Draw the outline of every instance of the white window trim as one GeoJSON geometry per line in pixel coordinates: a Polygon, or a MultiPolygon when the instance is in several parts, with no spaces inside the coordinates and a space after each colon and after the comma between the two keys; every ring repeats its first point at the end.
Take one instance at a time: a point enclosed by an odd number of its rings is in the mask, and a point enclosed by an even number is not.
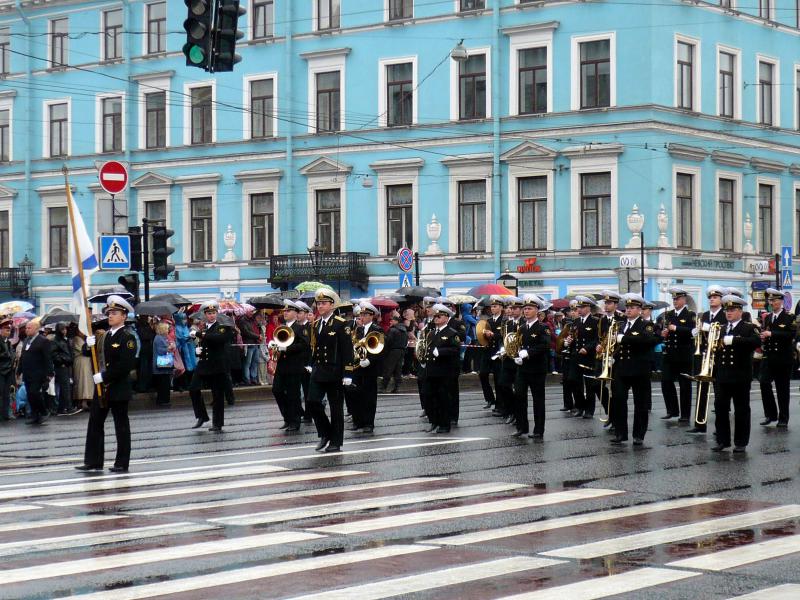
{"type": "Polygon", "coordinates": [[[388,223],[387,216],[388,210],[387,187],[398,185],[411,185],[412,193],[412,239],[405,242],[412,248],[418,248],[419,236],[419,169],[415,168],[399,169],[390,172],[383,170],[379,171],[377,179],[378,209],[379,213],[377,221],[378,225],[377,233],[378,237],[378,254],[382,256],[388,255],[388,223]]]}
{"type": "MultiPolygon", "coordinates": [[[[48,18],[47,33],[47,50],[46,61],[49,69],[58,68],[67,68],[61,65],[56,65],[51,62],[52,58],[53,40],[53,21],[58,20],[67,19],[68,23],[67,31],[68,35],[70,31],[69,24],[69,17],[65,15],[60,16],[51,16],[48,18]]],[[[69,63],[70,42],[70,38],[67,36],[66,46],[66,63],[69,63]]]]}
{"type": "Polygon", "coordinates": [[[571,79],[571,110],[597,110],[595,109],[581,109],[580,106],[581,101],[580,96],[580,43],[609,39],[610,43],[609,45],[610,59],[610,75],[609,108],[615,107],[617,103],[616,85],[617,81],[616,70],[616,32],[607,32],[583,36],[573,36],[571,39],[571,65],[570,69],[571,79]]]}
{"type": "Polygon", "coordinates": [[[794,130],[800,130],[800,93],[797,88],[800,87],[800,63],[795,63],[793,69],[794,73],[793,108],[794,130]]]}
{"type": "Polygon", "coordinates": [[[171,81],[169,77],[163,77],[163,78],[139,80],[138,91],[138,103],[139,137],[138,148],[143,150],[146,149],[146,95],[160,91],[165,91],[165,147],[170,147],[171,129],[170,125],[171,121],[170,86],[171,81]]]}
{"type": "MultiPolygon", "coordinates": [[[[767,0],[768,4],[768,14],[765,20],[770,21],[776,21],[775,13],[776,9],[775,3],[776,5],[776,0],[767,0]]],[[[760,1],[754,6],[755,12],[754,17],[761,19],[765,19],[759,16],[760,14],[760,1]]]]}
{"type": "Polygon", "coordinates": [[[109,59],[106,55],[106,37],[105,14],[112,11],[119,10],[123,11],[123,27],[122,31],[124,36],[124,8],[120,5],[107,7],[100,11],[100,23],[98,29],[101,33],[99,37],[100,43],[100,53],[101,61],[114,60],[122,60],[124,57],[124,40],[123,43],[123,56],[117,57],[113,59],[109,59]]]}
{"type": "Polygon", "coordinates": [[[410,17],[406,17],[402,19],[396,19],[390,21],[389,14],[389,4],[390,0],[384,0],[384,22],[393,23],[401,22],[407,19],[413,19],[415,15],[414,16],[415,10],[414,12],[415,6],[413,1],[412,3],[412,13],[410,17]]]}
{"type": "Polygon", "coordinates": [[[309,246],[314,244],[316,240],[316,194],[317,190],[338,189],[340,193],[340,252],[347,252],[347,233],[348,229],[347,210],[347,173],[333,173],[329,172],[324,174],[307,176],[307,242],[309,246]]]}
{"type": "Polygon", "coordinates": [[[388,66],[397,64],[412,63],[412,125],[418,124],[418,100],[417,79],[418,75],[417,60],[417,55],[403,57],[386,59],[379,60],[378,69],[378,84],[379,88],[378,93],[379,105],[378,109],[379,119],[379,125],[382,127],[388,127],[388,115],[387,78],[386,70],[388,66]]]}
{"type": "MultiPolygon", "coordinates": [[[[755,69],[755,82],[759,82],[759,66],[761,62],[768,63],[773,65],[773,76],[774,74],[772,101],[773,117],[773,123],[769,127],[779,128],[781,123],[780,106],[781,89],[780,70],[780,60],[760,54],[756,54],[755,69]]],[[[756,91],[756,95],[755,104],[756,108],[755,119],[756,124],[761,124],[760,120],[761,108],[760,93],[759,84],[753,86],[756,91]]]]}
{"type": "Polygon", "coordinates": [[[716,60],[716,87],[717,91],[716,98],[716,104],[714,114],[721,116],[719,107],[720,103],[720,91],[721,87],[720,74],[720,52],[731,54],[735,57],[734,79],[733,83],[734,95],[734,104],[733,119],[738,120],[742,120],[742,97],[743,93],[741,88],[742,74],[742,58],[740,49],[722,45],[717,45],[716,60]]]}
{"type": "Polygon", "coordinates": [[[244,40],[250,41],[259,40],[267,40],[271,37],[275,37],[276,15],[276,9],[275,5],[277,0],[273,1],[273,5],[272,36],[268,36],[263,38],[256,38],[254,34],[255,30],[255,16],[254,7],[256,0],[246,0],[247,8],[246,19],[247,17],[247,23],[244,40]]]}
{"type": "Polygon", "coordinates": [[[672,205],[671,209],[672,219],[672,237],[674,247],[678,248],[678,227],[677,204],[677,178],[678,174],[692,175],[692,244],[690,249],[695,250],[702,248],[702,240],[701,236],[702,232],[701,221],[702,181],[701,177],[702,171],[699,167],[695,167],[682,164],[674,164],[672,175],[672,205]]]}
{"type": "Polygon", "coordinates": [[[611,237],[610,244],[611,248],[619,248],[619,231],[618,214],[619,210],[618,179],[618,157],[605,156],[575,158],[571,160],[569,171],[571,176],[570,183],[570,206],[571,214],[577,216],[571,220],[570,236],[571,240],[571,250],[582,250],[581,229],[581,175],[592,173],[609,173],[611,188],[611,237]]]}
{"type": "MultiPolygon", "coordinates": [[[[492,69],[491,46],[484,46],[480,47],[467,48],[468,55],[485,54],[486,100],[486,114],[484,119],[490,119],[492,116],[492,69]]],[[[460,67],[462,63],[451,59],[450,64],[450,119],[453,121],[460,121],[460,114],[459,77],[460,67]]]]}
{"type": "Polygon", "coordinates": [[[121,91],[112,91],[101,94],[97,94],[95,98],[95,153],[100,154],[107,154],[125,151],[126,147],[126,102],[125,93],[121,91]],[[104,152],[102,147],[103,139],[103,101],[111,98],[120,98],[121,102],[121,146],[120,150],[104,152]]]}
{"type": "MultiPolygon", "coordinates": [[[[94,238],[97,239],[102,234],[111,234],[111,232],[100,232],[99,229],[100,220],[99,216],[101,201],[107,201],[112,200],[112,196],[101,189],[93,190],[94,229],[94,238]]],[[[124,203],[127,208],[128,204],[128,199],[126,191],[114,196],[113,201],[114,206],[118,203],[124,203]]],[[[120,227],[121,231],[116,231],[114,235],[127,235],[127,227],[120,227]]],[[[113,219],[114,217],[112,207],[112,225],[114,225],[113,219]]],[[[129,223],[132,221],[129,215],[127,219],[129,223]]]]}
{"type": "Polygon", "coordinates": [[[250,106],[251,108],[251,83],[256,81],[267,80],[272,80],[273,86],[273,106],[272,129],[272,138],[278,137],[278,73],[273,71],[265,73],[251,75],[243,77],[243,96],[244,100],[243,123],[243,138],[247,140],[253,139],[252,135],[250,106]]]}
{"type": "Polygon", "coordinates": [[[469,254],[485,254],[491,252],[492,247],[492,220],[493,216],[492,207],[493,203],[492,186],[491,163],[483,163],[449,167],[448,249],[451,254],[459,254],[459,183],[463,181],[471,181],[484,180],[486,185],[485,205],[486,204],[485,218],[486,228],[485,247],[483,251],[467,252],[469,254]]]}
{"type": "Polygon", "coordinates": [[[719,224],[719,203],[720,199],[719,192],[719,183],[721,179],[728,179],[734,181],[733,215],[733,248],[732,252],[736,253],[741,252],[743,232],[742,230],[743,224],[742,218],[743,208],[742,200],[743,188],[743,177],[742,173],[730,171],[721,171],[717,170],[715,174],[715,218],[714,216],[715,230],[714,238],[715,240],[714,247],[717,251],[721,251],[720,247],[719,224]]]}
{"type": "MultiPolygon", "coordinates": [[[[799,233],[797,229],[796,221],[794,212],[798,201],[798,194],[800,191],[800,181],[794,181],[792,188],[792,195],[791,199],[792,205],[792,243],[793,245],[799,233]]],[[[800,243],[794,247],[793,251],[796,256],[800,255],[800,243]]],[[[0,209],[2,209],[1,204],[0,209]]]]}
{"type": "Polygon", "coordinates": [[[533,162],[522,165],[509,165],[508,174],[508,201],[507,206],[509,252],[535,252],[531,250],[519,250],[519,221],[518,217],[519,201],[519,179],[542,176],[546,176],[546,225],[547,231],[546,250],[554,250],[554,213],[555,207],[554,186],[552,160],[543,162],[533,162]]]}
{"type": "Polygon", "coordinates": [[[509,35],[509,115],[520,115],[519,100],[519,51],[534,48],[545,47],[547,52],[546,63],[547,105],[545,114],[553,111],[553,28],[544,31],[522,32],[509,35]]]}
{"type": "MultiPolygon", "coordinates": [[[[63,269],[69,269],[69,259],[66,267],[51,267],[49,261],[50,256],[49,239],[49,208],[67,207],[67,200],[63,189],[57,192],[54,191],[45,193],[41,192],[39,193],[41,201],[41,229],[42,233],[41,240],[41,263],[43,269],[55,268],[60,270],[63,269]]],[[[75,202],[76,209],[78,207],[77,202],[75,202]]]]}
{"type": "MultiPolygon", "coordinates": [[[[141,219],[146,218],[145,203],[153,201],[165,201],[166,227],[170,229],[171,223],[171,216],[170,212],[171,202],[171,187],[167,185],[163,186],[159,186],[143,188],[137,188],[136,197],[137,195],[137,209],[138,221],[141,222],[141,219]]],[[[189,238],[183,238],[185,241],[189,238]]]]}
{"type": "Polygon", "coordinates": [[[63,104],[67,104],[67,156],[72,156],[72,138],[71,97],[61,98],[62,99],[47,100],[43,101],[43,121],[46,125],[43,129],[43,147],[42,156],[45,158],[53,158],[50,154],[50,107],[54,105],[63,104]]]}
{"type": "MultiPolygon", "coordinates": [[[[7,263],[9,267],[13,266],[13,248],[14,244],[13,231],[14,222],[13,213],[13,198],[2,198],[0,201],[0,212],[4,211],[8,212],[8,250],[7,263]]],[[[2,261],[3,256],[0,256],[0,261],[2,261]]]]}
{"type": "Polygon", "coordinates": [[[5,110],[9,110],[9,137],[8,152],[9,162],[14,160],[13,147],[13,142],[15,129],[14,122],[14,97],[0,97],[0,111],[5,110]]]}
{"type": "Polygon", "coordinates": [[[207,80],[202,82],[184,83],[184,107],[183,124],[184,128],[183,143],[186,146],[192,146],[191,139],[191,114],[192,104],[191,93],[193,89],[211,86],[212,94],[212,139],[211,143],[217,143],[217,119],[216,102],[217,96],[215,80],[207,80]]]}
{"type": "Polygon", "coordinates": [[[273,250],[275,254],[279,253],[280,222],[279,199],[280,178],[275,177],[261,180],[242,182],[242,221],[244,225],[242,231],[242,256],[244,260],[252,260],[251,233],[251,208],[250,195],[271,193],[273,197],[274,230],[273,235],[273,250]]]}
{"type": "MultiPolygon", "coordinates": [[[[308,100],[309,111],[308,133],[317,133],[316,123],[317,119],[317,91],[316,78],[317,74],[335,71],[339,71],[340,77],[340,130],[346,130],[346,54],[342,53],[331,56],[308,57],[308,84],[309,96],[308,100]]],[[[316,5],[316,0],[313,0],[316,5]]]]}
{"type": "Polygon", "coordinates": [[[680,102],[678,80],[679,76],[678,63],[678,46],[679,42],[685,43],[693,46],[692,79],[692,112],[702,112],[701,95],[701,76],[702,72],[701,59],[702,53],[700,39],[680,34],[675,34],[674,45],[673,67],[674,73],[674,106],[679,107],[680,102]]]}
{"type": "Polygon", "coordinates": [[[772,246],[770,255],[778,254],[781,243],[780,214],[780,206],[781,202],[780,193],[780,179],[760,176],[757,176],[755,183],[755,218],[753,223],[754,227],[754,242],[755,254],[762,255],[759,251],[761,243],[760,237],[759,216],[759,189],[760,185],[769,185],[773,187],[772,222],[772,246]]]}
{"type": "Polygon", "coordinates": [[[317,32],[323,32],[336,31],[341,28],[342,16],[342,4],[341,0],[340,0],[339,9],[340,13],[339,20],[339,27],[330,28],[322,29],[319,28],[318,7],[318,0],[311,0],[312,4],[312,31],[317,32]]]}
{"type": "MultiPolygon", "coordinates": [[[[217,246],[218,242],[218,185],[214,184],[187,184],[182,186],[182,207],[183,211],[182,238],[186,242],[182,245],[183,253],[183,262],[189,264],[205,264],[217,262],[218,252],[217,246]],[[212,205],[212,255],[210,261],[192,262],[191,211],[191,198],[211,197],[212,205]]],[[[169,215],[169,203],[167,207],[169,215]]]]}
{"type": "MultiPolygon", "coordinates": [[[[168,34],[165,43],[165,50],[162,52],[150,52],[148,47],[149,37],[148,25],[149,7],[154,4],[158,4],[163,0],[156,0],[152,1],[146,1],[143,5],[143,9],[142,13],[143,23],[142,30],[144,33],[141,37],[142,41],[141,54],[143,56],[159,56],[168,52],[168,34]]],[[[165,5],[167,17],[167,23],[169,23],[169,14],[168,1],[165,5]]]]}

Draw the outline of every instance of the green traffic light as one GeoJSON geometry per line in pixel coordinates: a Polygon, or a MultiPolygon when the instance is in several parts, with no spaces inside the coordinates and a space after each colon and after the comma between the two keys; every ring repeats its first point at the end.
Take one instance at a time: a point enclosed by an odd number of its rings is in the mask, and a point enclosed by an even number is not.
{"type": "Polygon", "coordinates": [[[202,48],[196,45],[192,45],[189,49],[188,53],[188,57],[190,61],[194,64],[201,64],[205,59],[205,53],[202,48]]]}

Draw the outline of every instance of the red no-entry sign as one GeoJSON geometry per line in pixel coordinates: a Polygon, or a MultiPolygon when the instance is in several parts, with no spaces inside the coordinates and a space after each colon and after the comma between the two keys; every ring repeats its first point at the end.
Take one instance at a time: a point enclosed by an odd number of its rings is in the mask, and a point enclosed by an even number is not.
{"type": "Polygon", "coordinates": [[[127,187],[128,181],[128,173],[125,165],[117,161],[107,161],[99,168],[99,181],[102,188],[108,193],[112,195],[120,193],[127,187]]]}

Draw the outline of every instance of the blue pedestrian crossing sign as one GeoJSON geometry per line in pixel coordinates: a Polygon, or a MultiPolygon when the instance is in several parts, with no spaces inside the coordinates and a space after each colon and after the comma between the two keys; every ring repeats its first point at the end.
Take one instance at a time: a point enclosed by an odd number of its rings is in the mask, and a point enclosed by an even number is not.
{"type": "Polygon", "coordinates": [[[785,290],[792,289],[793,284],[792,279],[793,263],[792,265],[793,250],[792,246],[782,246],[780,257],[780,274],[781,288],[785,290]]]}
{"type": "Polygon", "coordinates": [[[106,270],[130,270],[131,266],[130,255],[130,237],[127,235],[105,235],[100,237],[100,268],[106,270]]]}
{"type": "Polygon", "coordinates": [[[407,272],[402,272],[402,270],[399,274],[399,287],[412,287],[412,276],[407,272]]]}
{"type": "Polygon", "coordinates": [[[792,289],[793,285],[792,280],[792,270],[781,270],[781,288],[784,290],[788,290],[792,289]]]}

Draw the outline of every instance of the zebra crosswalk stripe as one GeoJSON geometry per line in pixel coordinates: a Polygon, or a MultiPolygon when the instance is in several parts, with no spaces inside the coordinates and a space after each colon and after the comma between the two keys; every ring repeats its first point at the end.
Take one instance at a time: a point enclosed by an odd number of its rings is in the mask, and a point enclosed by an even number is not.
{"type": "Polygon", "coordinates": [[[728,600],[797,600],[800,596],[800,584],[784,584],[760,590],[744,595],[733,597],[728,600]]]}

